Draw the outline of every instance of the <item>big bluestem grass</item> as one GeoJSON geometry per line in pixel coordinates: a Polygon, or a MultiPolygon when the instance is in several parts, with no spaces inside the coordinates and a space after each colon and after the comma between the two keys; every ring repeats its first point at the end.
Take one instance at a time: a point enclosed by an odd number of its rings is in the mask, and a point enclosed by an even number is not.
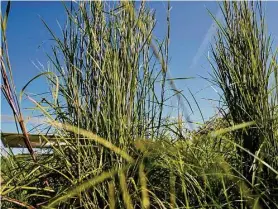
{"type": "MultiPolygon", "coordinates": [[[[216,82],[224,94],[224,101],[228,108],[228,116],[224,116],[230,124],[238,124],[250,121],[255,121],[255,124],[244,130],[236,131],[233,136],[235,141],[241,146],[253,154],[260,157],[265,160],[277,169],[277,138],[277,72],[276,49],[273,50],[271,43],[271,37],[267,34],[262,2],[244,2],[240,3],[230,2],[224,2],[222,8],[223,14],[225,19],[224,24],[218,23],[219,28],[216,38],[216,45],[212,51],[215,62],[214,69],[216,82]]],[[[259,161],[247,152],[240,148],[237,150],[242,162],[238,164],[238,169],[246,179],[253,190],[260,189],[264,190],[266,186],[270,190],[268,196],[277,192],[275,187],[271,187],[270,184],[277,185],[276,175],[269,171],[266,167],[262,168],[259,161]]],[[[266,205],[274,199],[261,203],[266,205]]]]}
{"type": "MultiPolygon", "coordinates": [[[[164,41],[154,41],[155,15],[144,2],[138,4],[133,2],[92,2],[71,3],[66,5],[67,23],[61,27],[61,34],[55,34],[44,21],[53,41],[52,52],[48,55],[52,68],[30,80],[22,90],[21,97],[30,83],[39,76],[45,76],[49,85],[52,97],[47,97],[40,101],[27,96],[35,105],[35,108],[47,118],[47,125],[56,138],[57,143],[48,154],[38,154],[35,162],[27,155],[14,155],[11,151],[9,157],[3,159],[1,176],[4,180],[1,190],[2,207],[36,208],[188,208],[277,208],[276,186],[278,173],[276,157],[277,151],[277,66],[275,54],[271,54],[270,42],[264,28],[263,10],[260,4],[243,2],[237,3],[223,3],[221,8],[225,18],[223,24],[216,20],[219,29],[216,38],[216,44],[213,49],[215,80],[222,90],[228,111],[224,117],[209,121],[196,131],[183,131],[183,121],[174,124],[165,117],[165,108],[168,97],[166,93],[168,87],[174,90],[173,95],[181,99],[173,79],[167,77],[168,67],[168,53],[170,28],[169,3],[167,18],[168,30],[164,41]],[[270,80],[276,83],[270,87],[270,80]]],[[[41,135],[44,140],[48,141],[47,135],[41,135]]]]}

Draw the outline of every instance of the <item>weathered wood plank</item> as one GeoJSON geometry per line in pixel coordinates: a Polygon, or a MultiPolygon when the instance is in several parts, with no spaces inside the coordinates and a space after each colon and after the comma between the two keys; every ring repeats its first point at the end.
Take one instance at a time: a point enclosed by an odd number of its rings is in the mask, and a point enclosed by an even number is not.
{"type": "MultiPolygon", "coordinates": [[[[1,133],[1,138],[2,142],[5,147],[18,148],[24,148],[26,147],[23,139],[23,134],[11,133],[1,133]]],[[[51,147],[51,145],[53,145],[58,141],[56,137],[54,135],[50,135],[46,136],[49,141],[48,143],[41,135],[34,134],[30,134],[29,136],[30,138],[31,144],[33,148],[51,147]]]]}

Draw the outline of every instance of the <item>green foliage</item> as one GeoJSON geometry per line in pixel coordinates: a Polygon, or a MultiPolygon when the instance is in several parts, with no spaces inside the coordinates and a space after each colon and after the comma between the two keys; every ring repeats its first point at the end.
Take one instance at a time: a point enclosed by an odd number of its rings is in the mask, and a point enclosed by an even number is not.
{"type": "MultiPolygon", "coordinates": [[[[183,130],[181,119],[174,123],[165,116],[164,108],[166,100],[167,80],[180,102],[180,93],[175,87],[173,79],[167,77],[170,20],[169,16],[170,6],[167,15],[168,29],[165,40],[161,41],[156,40],[152,33],[155,26],[155,15],[143,2],[136,9],[134,2],[105,2],[94,1],[74,3],[64,9],[67,13],[67,21],[60,35],[55,34],[43,21],[53,40],[52,53],[47,55],[51,63],[52,68],[28,81],[20,93],[20,100],[31,82],[41,76],[45,76],[50,88],[50,97],[46,97],[40,101],[27,96],[47,119],[44,126],[56,136],[57,145],[45,154],[37,154],[35,160],[29,155],[15,155],[10,151],[8,156],[1,158],[1,176],[3,180],[0,191],[2,208],[88,208],[237,208],[278,208],[277,187],[278,168],[277,163],[277,88],[278,84],[276,54],[272,54],[270,42],[265,30],[262,8],[259,3],[235,2],[223,2],[222,10],[225,18],[224,24],[217,22],[219,30],[216,39],[216,46],[212,49],[215,60],[213,64],[215,75],[215,81],[223,91],[225,104],[229,107],[227,114],[220,118],[215,118],[208,121],[196,131],[183,130]],[[269,84],[273,79],[274,85],[269,84]]],[[[1,71],[10,64],[8,60],[1,65],[1,71]]],[[[7,15],[1,30],[5,32],[7,20],[7,15]]],[[[41,134],[43,140],[48,141],[47,135],[41,134]]],[[[2,52],[8,57],[7,50],[2,52]]],[[[6,39],[2,39],[6,46],[6,39]]]]}
{"type": "MultiPolygon", "coordinates": [[[[233,137],[238,144],[250,152],[263,159],[276,169],[278,168],[277,160],[275,159],[278,152],[277,141],[277,114],[275,109],[277,108],[277,77],[277,69],[276,54],[271,47],[271,38],[267,35],[263,10],[262,6],[260,2],[244,2],[240,3],[232,2],[224,2],[222,8],[225,20],[225,25],[219,25],[216,47],[213,50],[213,55],[216,63],[214,69],[216,82],[222,90],[224,94],[225,102],[229,110],[229,118],[226,117],[230,124],[238,124],[250,121],[255,121],[254,125],[246,129],[240,130],[234,133],[233,137]],[[271,80],[275,80],[272,87],[271,80]]],[[[276,175],[269,171],[266,167],[259,169],[261,163],[256,161],[254,157],[244,150],[239,147],[238,152],[241,159],[238,169],[244,176],[250,185],[250,188],[255,189],[254,193],[258,193],[257,189],[262,191],[266,189],[270,190],[267,199],[269,199],[261,204],[271,207],[278,206],[270,204],[276,197],[270,195],[277,193],[277,188],[270,185],[277,185],[276,175]]]]}

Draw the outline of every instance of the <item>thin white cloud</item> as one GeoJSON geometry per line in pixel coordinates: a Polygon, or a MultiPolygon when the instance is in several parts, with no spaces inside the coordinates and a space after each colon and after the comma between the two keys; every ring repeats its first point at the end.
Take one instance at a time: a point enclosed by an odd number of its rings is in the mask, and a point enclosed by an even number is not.
{"type": "MultiPolygon", "coordinates": [[[[217,27],[217,26],[214,20],[207,32],[195,56],[194,57],[192,62],[189,68],[190,70],[194,68],[197,64],[203,54],[206,50],[209,44],[212,39],[213,35],[216,33],[217,27]]],[[[221,10],[222,9],[218,9],[218,11],[216,15],[216,19],[218,20],[222,20],[223,16],[221,10]]]]}

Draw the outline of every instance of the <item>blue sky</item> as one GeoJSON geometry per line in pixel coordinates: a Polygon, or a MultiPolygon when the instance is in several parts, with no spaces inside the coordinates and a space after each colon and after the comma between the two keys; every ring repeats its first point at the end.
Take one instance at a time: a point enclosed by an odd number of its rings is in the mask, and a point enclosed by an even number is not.
{"type": "MultiPolygon", "coordinates": [[[[204,115],[207,119],[215,113],[214,107],[218,103],[212,103],[207,99],[219,99],[215,91],[210,87],[208,82],[198,76],[208,77],[212,70],[206,58],[209,50],[209,45],[212,39],[214,32],[213,21],[206,10],[209,9],[213,14],[217,15],[219,11],[218,2],[171,2],[171,26],[170,49],[170,57],[171,61],[169,66],[172,77],[196,77],[195,79],[176,82],[178,88],[184,90],[184,94],[191,102],[196,113],[190,117],[196,121],[201,122],[201,118],[197,108],[187,89],[188,87],[195,96],[202,110],[204,115]]],[[[41,72],[34,66],[33,62],[40,63],[46,67],[47,61],[46,52],[50,52],[50,46],[51,44],[50,35],[42,22],[40,18],[44,19],[55,32],[59,33],[58,20],[62,26],[65,19],[65,12],[61,2],[41,2],[12,2],[10,16],[9,16],[7,33],[10,57],[16,87],[18,91],[33,77],[41,72]]],[[[157,37],[162,38],[166,33],[166,16],[167,2],[149,2],[150,7],[156,10],[156,14],[157,24],[154,32],[157,37]]],[[[278,29],[275,21],[277,18],[274,13],[278,11],[278,2],[264,2],[266,10],[266,14],[269,31],[275,40],[273,44],[277,43],[278,29]]],[[[28,92],[37,93],[41,93],[47,91],[43,78],[35,82],[28,88],[28,92]]],[[[2,119],[1,126],[3,132],[11,132],[16,131],[13,123],[2,119]]],[[[2,95],[1,102],[1,115],[12,115],[2,95]]],[[[25,101],[22,104],[23,107],[30,107],[30,103],[25,101]]],[[[31,111],[25,111],[25,116],[31,116],[31,111]]],[[[6,4],[2,2],[2,11],[6,4]]]]}

